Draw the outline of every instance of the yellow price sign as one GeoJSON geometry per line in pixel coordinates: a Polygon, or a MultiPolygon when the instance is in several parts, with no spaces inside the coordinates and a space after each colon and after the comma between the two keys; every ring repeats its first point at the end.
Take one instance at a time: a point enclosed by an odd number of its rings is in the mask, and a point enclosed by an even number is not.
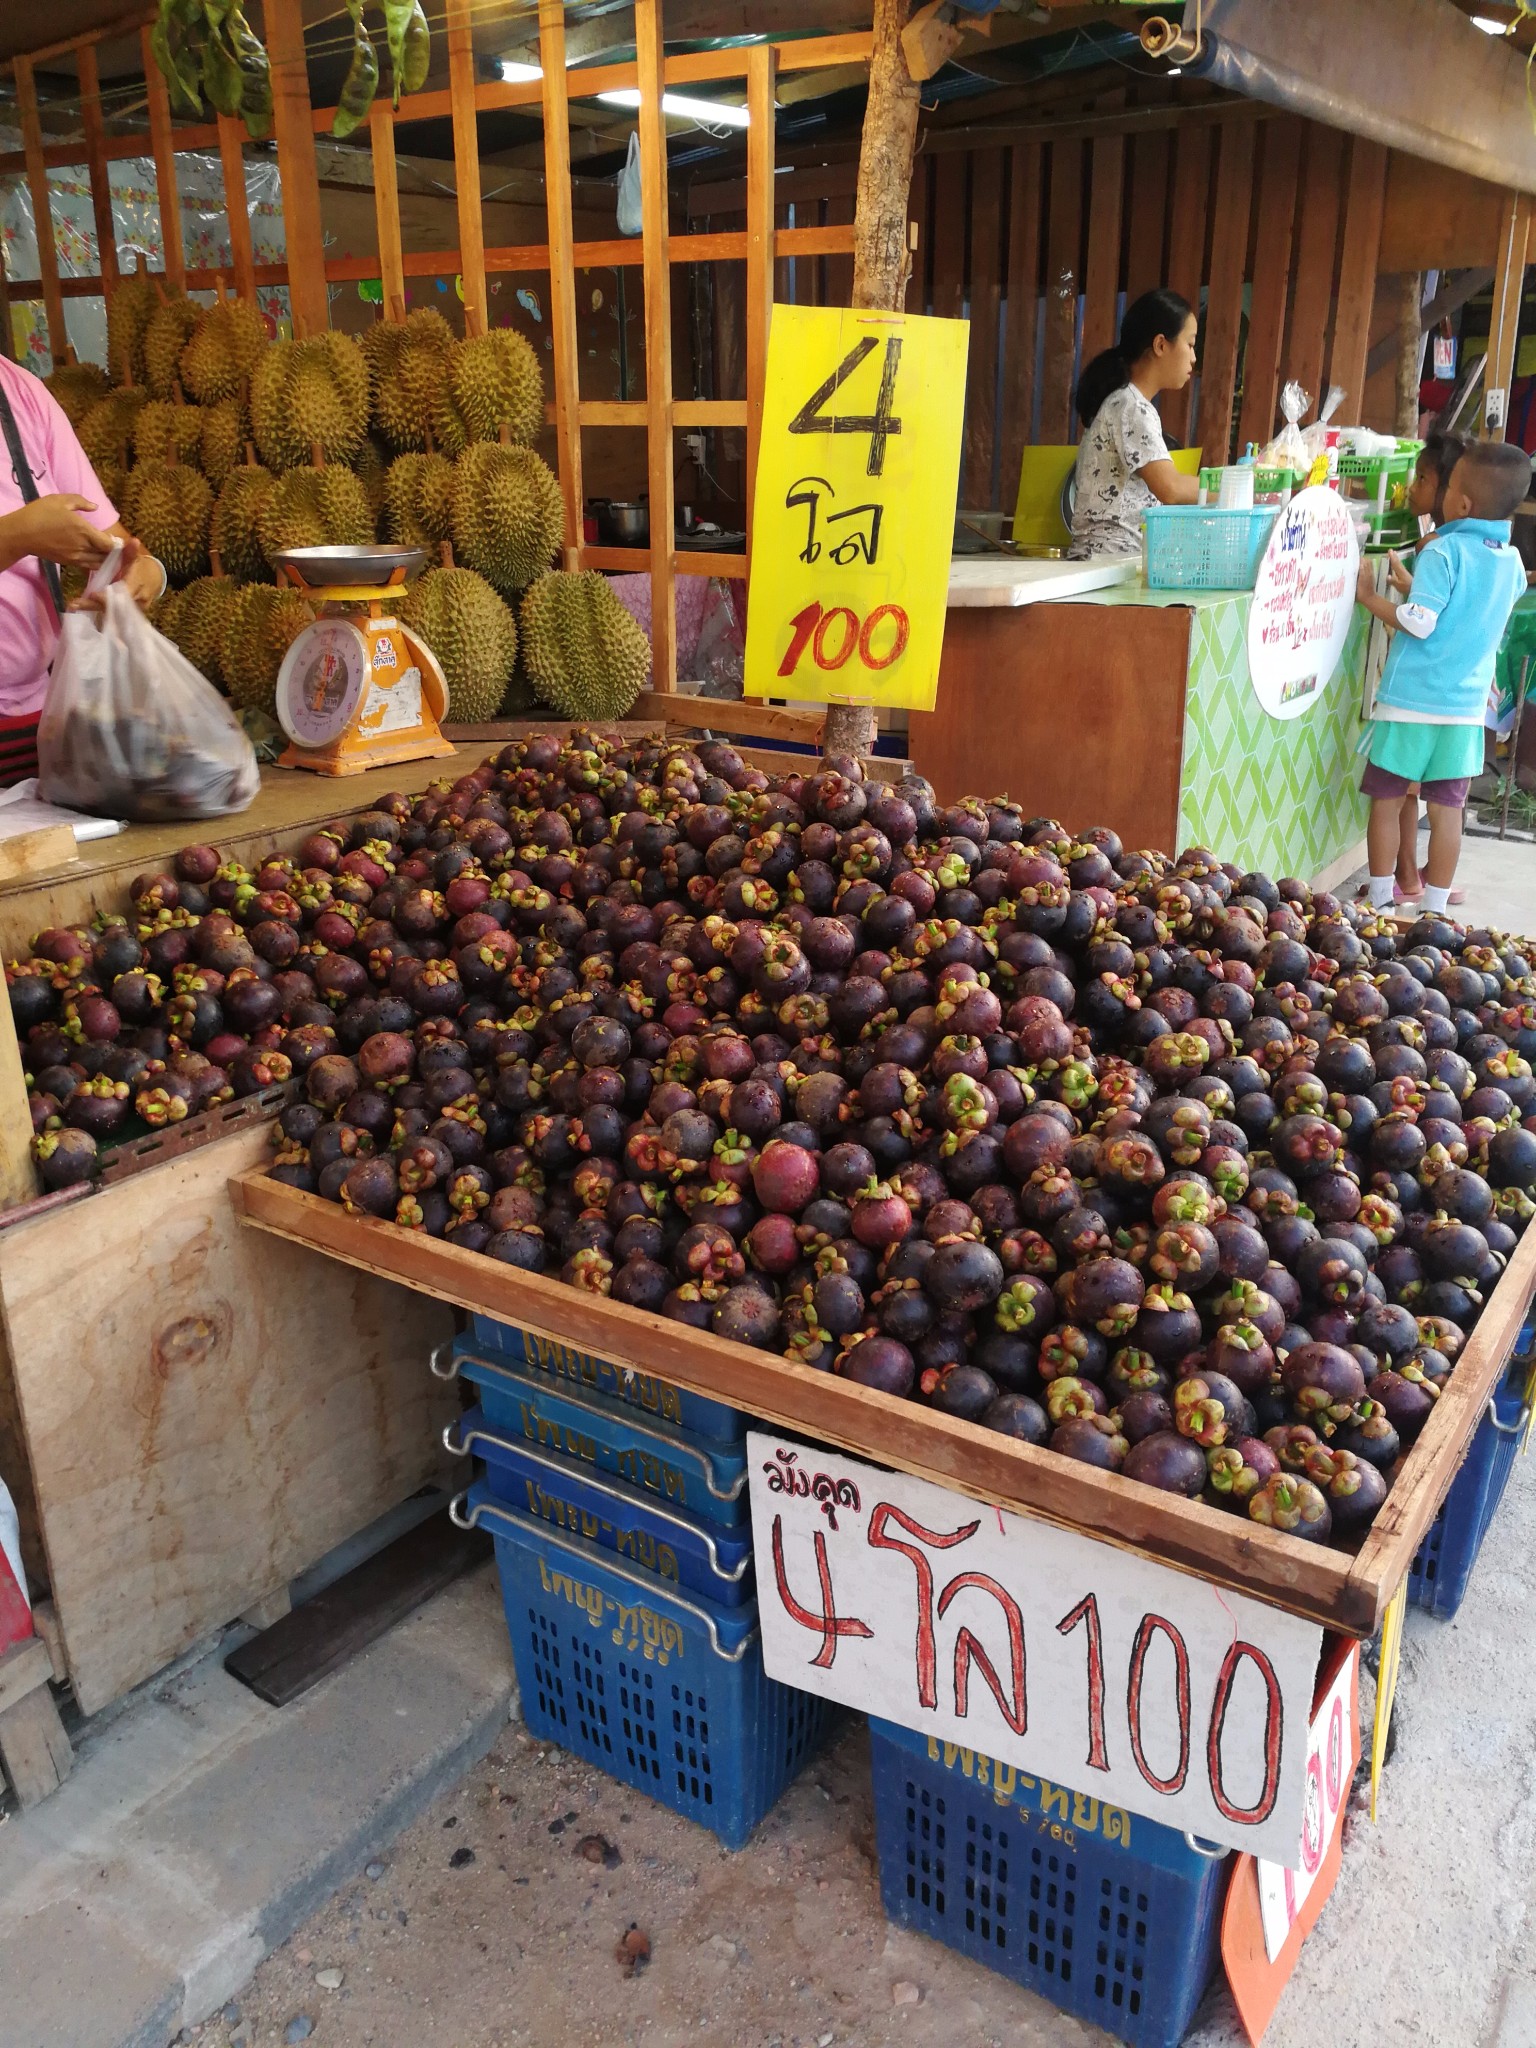
{"type": "Polygon", "coordinates": [[[744,686],[746,696],[929,709],[934,707],[945,619],[962,437],[969,322],[881,312],[778,305],[773,311],[754,509],[750,597],[744,686]]]}

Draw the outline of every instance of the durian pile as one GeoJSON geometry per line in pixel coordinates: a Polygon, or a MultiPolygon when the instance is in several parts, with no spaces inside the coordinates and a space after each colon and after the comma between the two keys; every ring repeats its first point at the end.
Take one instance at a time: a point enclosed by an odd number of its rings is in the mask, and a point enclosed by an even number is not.
{"type": "Polygon", "coordinates": [[[286,547],[384,542],[424,547],[435,560],[400,603],[401,618],[436,654],[449,688],[449,719],[476,723],[543,703],[568,718],[612,718],[627,713],[650,673],[650,643],[601,575],[552,570],[564,527],[559,483],[531,446],[545,421],[540,362],[525,338],[507,328],[460,340],[435,309],[420,308],[399,325],[380,321],[359,340],[333,330],[304,340],[269,341],[259,312],[234,297],[206,305],[169,293],[142,271],[124,278],[108,302],[108,368],[66,362],[47,380],[127,526],[166,566],[170,586],[153,614],[160,629],[244,713],[272,719],[278,670],[289,645],[315,613],[297,592],[275,588],[274,557],[286,547]]]}

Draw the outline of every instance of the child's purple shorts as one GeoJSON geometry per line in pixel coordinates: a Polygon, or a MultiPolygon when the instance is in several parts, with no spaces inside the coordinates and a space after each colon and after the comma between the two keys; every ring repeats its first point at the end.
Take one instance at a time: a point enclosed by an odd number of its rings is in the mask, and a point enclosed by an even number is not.
{"type": "MultiPolygon", "coordinates": [[[[1405,797],[1414,786],[1410,780],[1368,762],[1362,773],[1360,789],[1367,797],[1385,799],[1405,797]]],[[[1425,801],[1443,807],[1461,809],[1465,807],[1471,784],[1471,778],[1431,781],[1419,785],[1425,801]]]]}

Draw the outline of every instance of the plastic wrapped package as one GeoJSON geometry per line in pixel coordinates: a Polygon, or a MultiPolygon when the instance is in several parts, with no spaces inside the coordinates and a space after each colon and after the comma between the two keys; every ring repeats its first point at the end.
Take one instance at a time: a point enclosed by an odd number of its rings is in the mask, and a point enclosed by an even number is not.
{"type": "Polygon", "coordinates": [[[103,612],[70,611],[63,622],[38,732],[39,794],[44,800],[84,811],[144,822],[172,822],[227,814],[245,808],[258,792],[259,774],[254,751],[229,706],[183,655],[148,622],[120,583],[110,583],[102,593],[103,612]]]}
{"type": "Polygon", "coordinates": [[[1258,467],[1281,470],[1304,471],[1310,466],[1305,443],[1299,422],[1311,403],[1310,396],[1295,380],[1288,380],[1282,390],[1279,403],[1284,424],[1269,444],[1263,449],[1258,458],[1258,467]]]}
{"type": "Polygon", "coordinates": [[[1304,429],[1301,437],[1306,453],[1303,468],[1309,468],[1326,451],[1328,430],[1346,395],[1344,387],[1332,384],[1320,405],[1317,418],[1304,429]]]}

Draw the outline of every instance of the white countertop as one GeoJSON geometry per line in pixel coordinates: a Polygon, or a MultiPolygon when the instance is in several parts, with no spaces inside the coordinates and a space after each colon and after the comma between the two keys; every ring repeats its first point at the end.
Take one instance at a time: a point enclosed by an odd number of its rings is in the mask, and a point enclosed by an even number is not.
{"type": "Polygon", "coordinates": [[[963,557],[952,560],[947,602],[952,608],[1017,607],[1041,601],[1056,601],[1095,591],[1134,584],[1139,575],[1139,559],[1103,557],[1082,561],[988,557],[963,557]]]}

